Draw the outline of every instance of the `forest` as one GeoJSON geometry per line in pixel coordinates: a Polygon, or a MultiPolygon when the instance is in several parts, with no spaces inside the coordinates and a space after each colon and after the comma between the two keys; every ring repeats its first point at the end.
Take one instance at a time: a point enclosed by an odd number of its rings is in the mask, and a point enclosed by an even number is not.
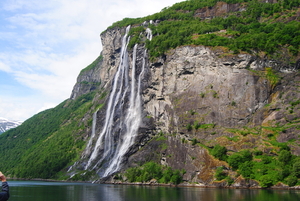
{"type": "Polygon", "coordinates": [[[66,167],[66,165],[70,165],[83,149],[85,143],[80,135],[77,131],[83,130],[86,125],[80,125],[79,120],[91,106],[91,101],[95,93],[90,93],[79,97],[76,101],[67,100],[52,109],[47,110],[37,114],[23,123],[22,126],[10,130],[1,135],[0,136],[0,150],[2,161],[0,164],[0,169],[5,172],[9,177],[24,178],[57,178],[59,171],[66,167]]]}

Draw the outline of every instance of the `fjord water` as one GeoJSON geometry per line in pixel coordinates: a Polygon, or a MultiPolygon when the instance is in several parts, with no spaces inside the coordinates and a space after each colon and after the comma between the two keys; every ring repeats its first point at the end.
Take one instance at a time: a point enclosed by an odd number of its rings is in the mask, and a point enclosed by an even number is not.
{"type": "Polygon", "coordinates": [[[98,184],[78,183],[51,182],[29,181],[9,181],[11,195],[10,200],[13,201],[91,201],[228,201],[277,201],[291,201],[300,199],[300,190],[290,190],[246,189],[224,189],[208,188],[186,187],[179,187],[147,186],[117,185],[98,184]]]}

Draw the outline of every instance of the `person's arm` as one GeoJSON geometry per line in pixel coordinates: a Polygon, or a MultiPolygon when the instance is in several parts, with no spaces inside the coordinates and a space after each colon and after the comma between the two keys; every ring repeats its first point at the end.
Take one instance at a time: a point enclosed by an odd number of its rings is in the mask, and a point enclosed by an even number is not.
{"type": "Polygon", "coordinates": [[[9,196],[9,186],[7,182],[6,178],[2,173],[1,171],[0,173],[0,179],[2,182],[2,190],[0,194],[1,201],[2,200],[8,200],[9,196]]]}

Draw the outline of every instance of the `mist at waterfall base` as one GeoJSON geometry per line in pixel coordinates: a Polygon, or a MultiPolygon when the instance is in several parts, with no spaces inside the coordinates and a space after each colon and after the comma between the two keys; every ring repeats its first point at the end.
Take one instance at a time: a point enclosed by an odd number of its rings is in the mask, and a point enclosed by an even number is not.
{"type": "MultiPolygon", "coordinates": [[[[133,144],[137,134],[142,118],[141,80],[142,81],[146,64],[147,54],[146,49],[144,51],[141,65],[138,66],[136,62],[138,44],[133,47],[132,59],[130,61],[128,50],[128,46],[130,39],[128,35],[131,26],[127,26],[125,34],[122,39],[122,46],[120,56],[120,63],[114,77],[108,101],[107,106],[104,124],[101,132],[98,136],[95,131],[97,120],[97,115],[98,111],[94,112],[93,118],[92,133],[89,141],[87,145],[86,152],[92,151],[85,166],[85,170],[97,170],[100,177],[104,178],[120,170],[125,155],[133,144]],[[97,142],[93,144],[94,140],[97,142]]],[[[147,39],[151,41],[152,37],[151,30],[147,27],[146,32],[147,39]]]]}
{"type": "Polygon", "coordinates": [[[55,182],[31,181],[8,181],[11,195],[9,200],[16,201],[52,201],[56,200],[63,201],[184,201],[223,201],[227,200],[234,201],[271,201],[280,200],[284,201],[289,200],[299,200],[300,196],[300,190],[289,190],[253,189],[229,189],[207,188],[200,188],[180,187],[176,188],[172,187],[154,186],[113,185],[103,184],[77,183],[55,182]]]}

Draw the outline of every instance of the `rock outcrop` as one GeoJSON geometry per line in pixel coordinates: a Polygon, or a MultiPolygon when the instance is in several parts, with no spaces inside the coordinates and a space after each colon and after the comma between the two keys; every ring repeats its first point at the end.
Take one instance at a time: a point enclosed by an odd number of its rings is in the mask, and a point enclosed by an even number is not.
{"type": "Polygon", "coordinates": [[[101,60],[101,56],[99,56],[99,58],[94,62],[96,63],[90,64],[92,65],[94,64],[94,67],[90,69],[82,70],[80,74],[77,79],[77,81],[74,87],[73,88],[72,93],[70,97],[70,99],[74,99],[73,100],[80,96],[84,94],[86,94],[97,89],[101,83],[101,79],[100,79],[99,75],[101,71],[101,66],[102,61],[101,60]]]}
{"type": "Polygon", "coordinates": [[[156,121],[162,123],[156,127],[166,133],[184,133],[186,124],[197,122],[199,123],[214,124],[226,127],[245,126],[250,120],[253,113],[262,107],[268,102],[268,98],[270,94],[270,89],[268,81],[264,78],[261,78],[245,68],[256,69],[262,69],[265,67],[257,64],[250,55],[244,54],[228,56],[222,56],[223,52],[214,51],[209,48],[201,46],[196,47],[186,46],[170,51],[166,57],[165,61],[157,61],[163,65],[159,66],[155,62],[151,67],[151,78],[149,86],[144,95],[145,103],[145,108],[156,121]]]}
{"type": "Polygon", "coordinates": [[[209,19],[213,18],[217,16],[223,16],[229,13],[230,12],[234,12],[243,11],[246,9],[240,3],[234,4],[228,4],[224,2],[216,2],[218,3],[214,6],[210,8],[208,7],[206,7],[196,10],[194,16],[203,19],[209,19]]]}

